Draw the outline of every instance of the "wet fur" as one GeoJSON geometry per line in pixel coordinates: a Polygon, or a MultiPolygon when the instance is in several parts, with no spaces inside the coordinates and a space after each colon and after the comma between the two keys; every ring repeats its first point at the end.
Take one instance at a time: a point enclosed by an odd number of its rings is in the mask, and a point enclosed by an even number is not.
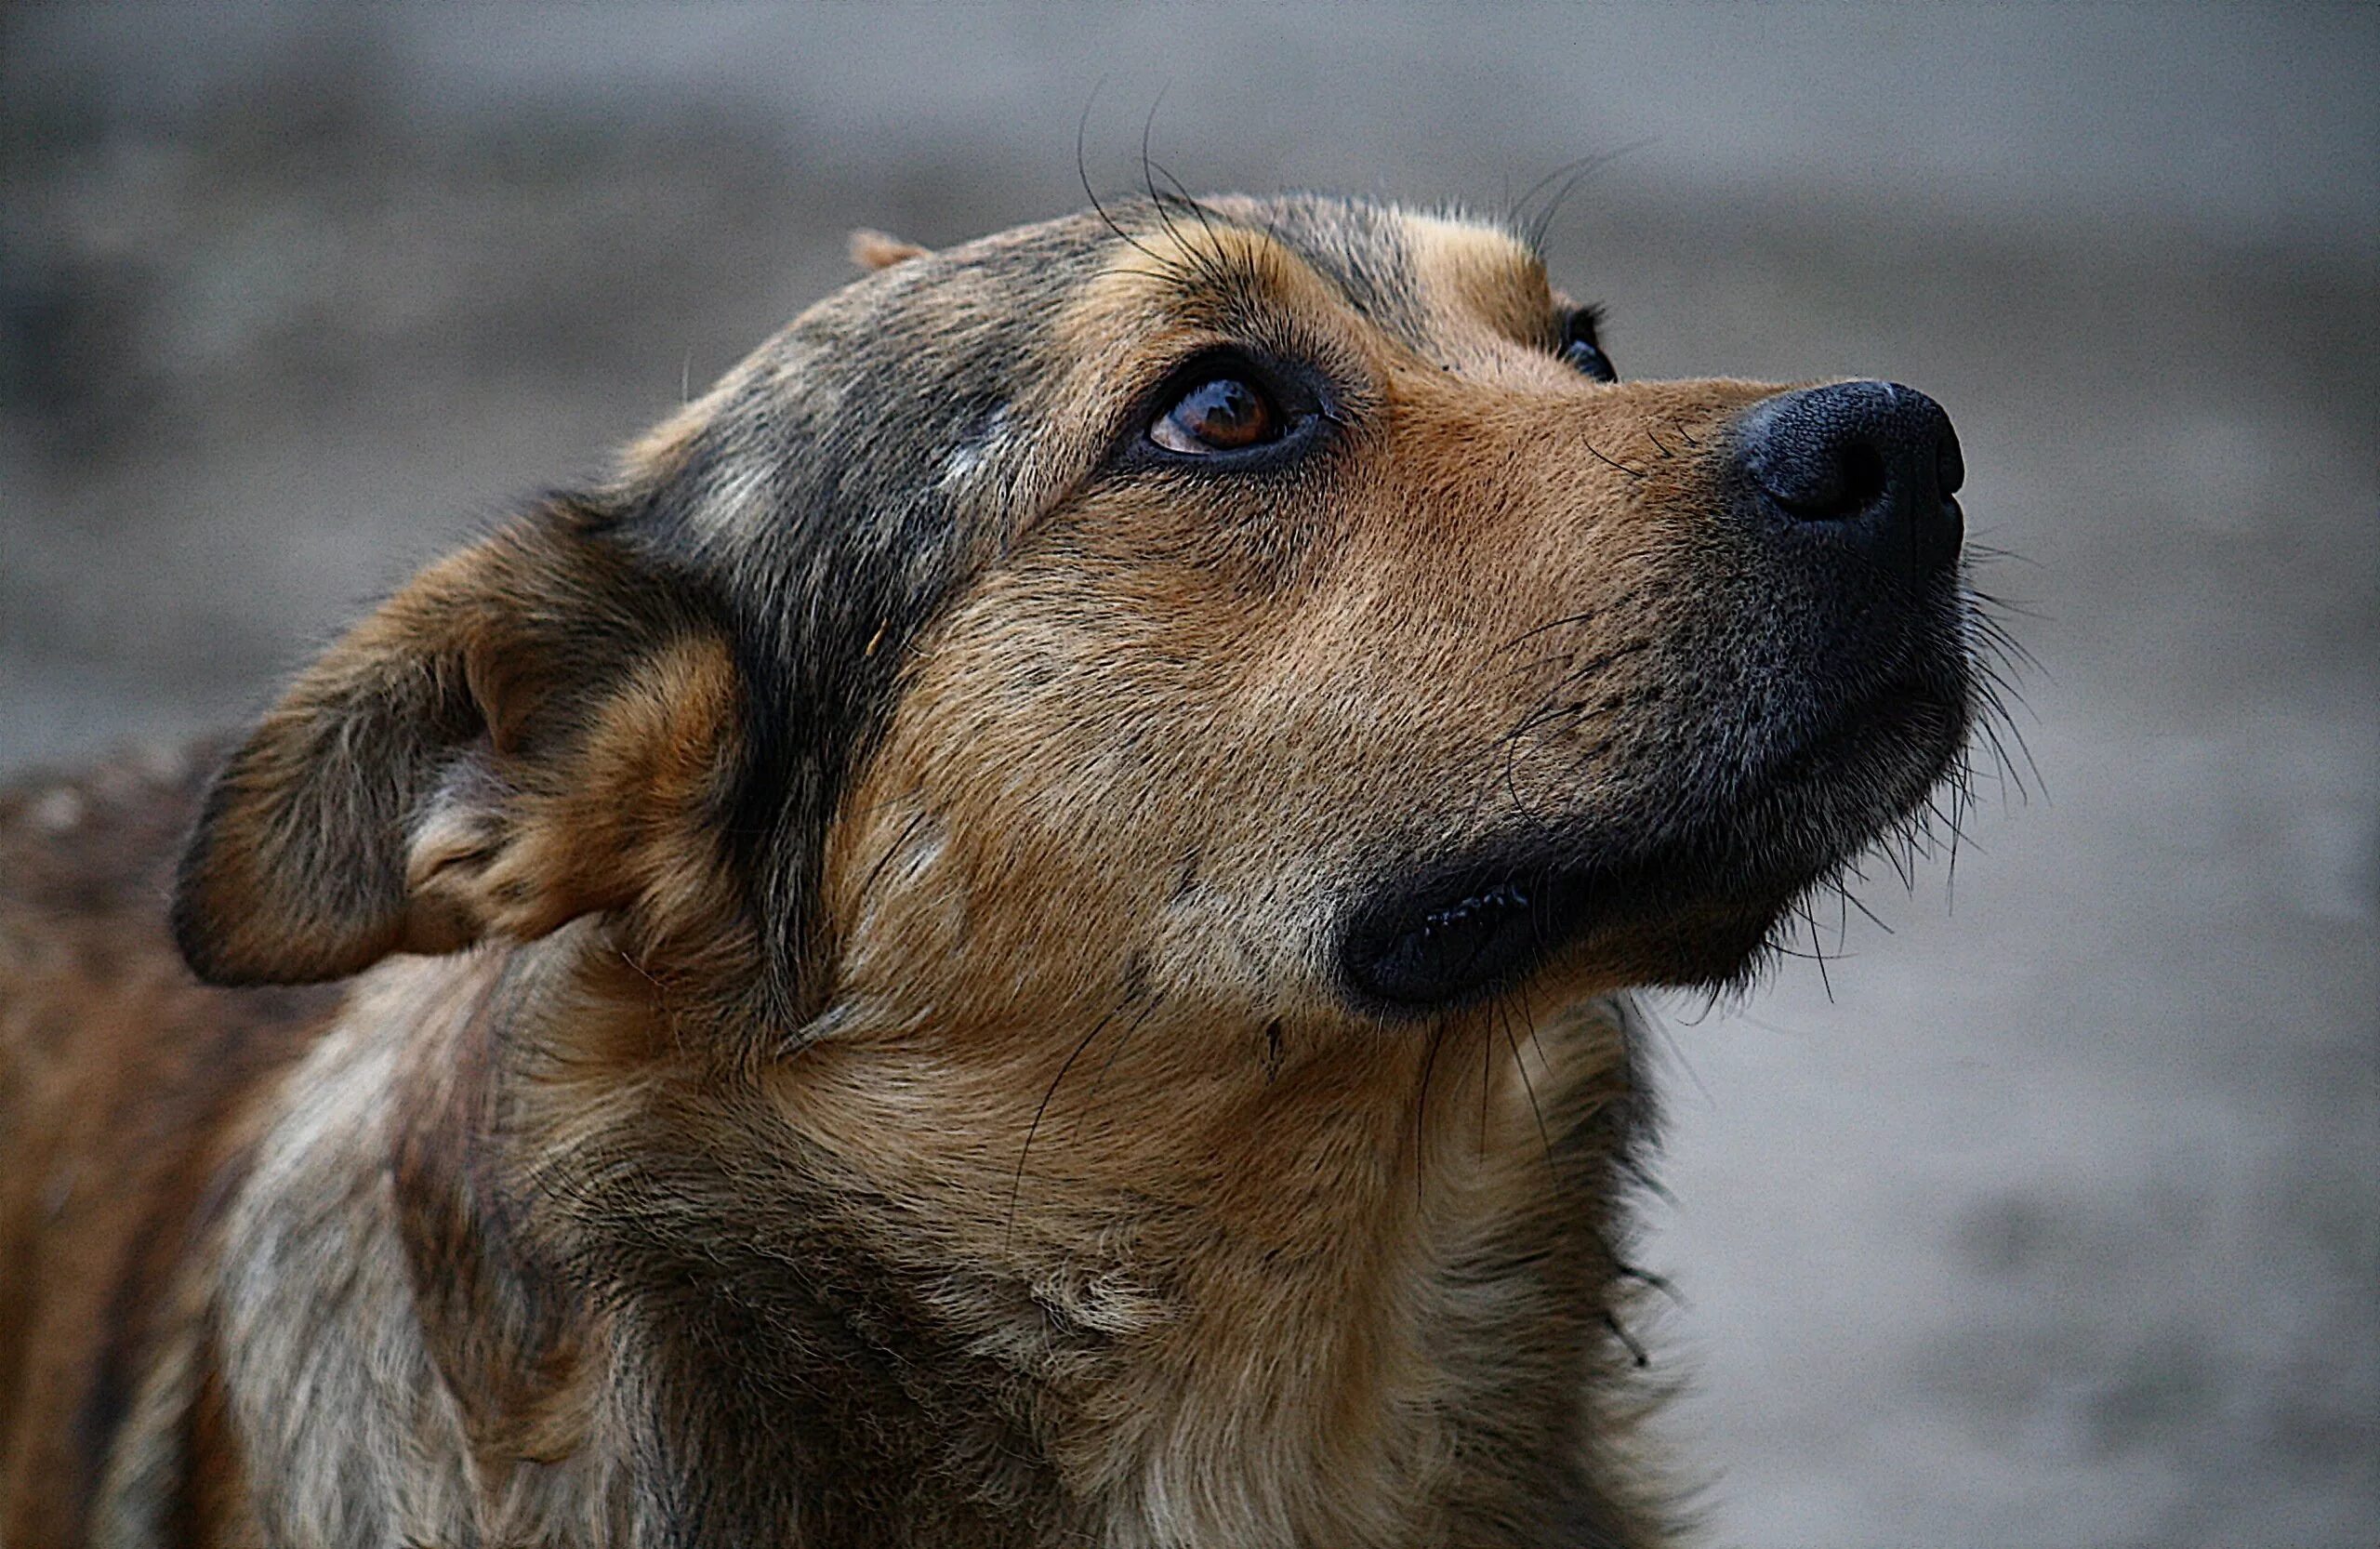
{"type": "Polygon", "coordinates": [[[863,232],[853,253],[875,271],[816,308],[630,452],[610,485],[552,498],[417,579],[303,676],[201,792],[194,764],[26,784],[0,804],[0,1418],[5,1544],[1646,1545],[1666,1541],[1623,1317],[1628,1185],[1649,1124],[1620,990],[1738,973],[1792,897],[1727,894],[1585,941],[1488,1003],[1395,1019],[1349,1004],[1332,967],[1347,901],[1456,850],[1652,842],[1691,816],[1706,850],[1793,845],[1797,889],[1915,806],[1939,769],[1880,757],[1869,789],[1748,803],[1734,793],[1853,686],[1777,674],[1772,642],[1820,632],[1723,523],[1726,424],[1767,387],[1586,383],[1552,356],[1557,309],[1534,254],[1497,229],[1335,200],[1134,205],[932,253],[863,232]],[[1169,364],[1220,339],[1313,364],[1336,385],[1329,450],[1269,482],[1202,479],[1135,459],[1135,432],[1169,364]]]}

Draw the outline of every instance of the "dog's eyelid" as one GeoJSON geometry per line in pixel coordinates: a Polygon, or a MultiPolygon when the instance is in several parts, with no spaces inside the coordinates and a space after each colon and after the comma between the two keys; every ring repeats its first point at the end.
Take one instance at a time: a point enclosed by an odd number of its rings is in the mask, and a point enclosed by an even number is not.
{"type": "Polygon", "coordinates": [[[1344,426],[1349,422],[1328,373],[1302,357],[1239,341],[1211,339],[1184,352],[1153,377],[1151,386],[1137,395],[1116,454],[1129,462],[1145,454],[1177,465],[1196,463],[1233,468],[1290,450],[1319,424],[1344,426]],[[1223,385],[1237,385],[1260,398],[1268,433],[1242,445],[1203,444],[1189,426],[1171,423],[1194,398],[1223,385]]]}
{"type": "Polygon", "coordinates": [[[1560,359],[1592,379],[1607,384],[1619,381],[1618,373],[1604,350],[1598,333],[1605,315],[1605,308],[1592,303],[1569,308],[1558,319],[1554,351],[1560,359]]]}

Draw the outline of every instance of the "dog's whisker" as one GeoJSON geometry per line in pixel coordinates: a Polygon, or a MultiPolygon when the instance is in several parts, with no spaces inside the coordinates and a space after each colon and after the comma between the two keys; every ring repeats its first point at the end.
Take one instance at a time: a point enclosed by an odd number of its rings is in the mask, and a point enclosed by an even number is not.
{"type": "MultiPolygon", "coordinates": [[[[1075,1132],[1078,1136],[1083,1120],[1096,1105],[1100,1092],[1108,1072],[1114,1066],[1135,1032],[1152,1017],[1161,1004],[1160,997],[1153,995],[1144,995],[1142,1009],[1117,1036],[1096,1075],[1076,1120],[1075,1132]]],[[[1277,1023],[1268,1026],[1268,1038],[1276,1037],[1277,1023]]]]}
{"type": "Polygon", "coordinates": [[[1615,1257],[1614,1266],[1617,1273],[1623,1278],[1635,1281],[1661,1295],[1682,1309],[1688,1305],[1683,1294],[1673,1281],[1662,1276],[1615,1257]]]}
{"type": "Polygon", "coordinates": [[[1534,1118],[1542,1146],[1543,1158],[1550,1179],[1558,1186],[1560,1180],[1560,1171],[1556,1163],[1550,1131],[1547,1127],[1542,1108],[1538,1099],[1534,1082],[1527,1071],[1519,1045],[1511,1026],[1509,1005],[1499,1005],[1498,1015],[1504,1038],[1534,1118]]]}
{"type": "Polygon", "coordinates": [[[1603,453],[1591,444],[1581,443],[1585,450],[1597,460],[1631,478],[1640,480],[1648,476],[1645,470],[1633,468],[1615,460],[1603,453]]]}
{"type": "Polygon", "coordinates": [[[1433,1027],[1428,1037],[1416,1101],[1413,1146],[1416,1209],[1426,1206],[1425,1166],[1429,1145],[1426,1105],[1432,1076],[1448,1030],[1443,1023],[1433,1027]]]}
{"type": "Polygon", "coordinates": [[[1475,1160],[1484,1164],[1488,1152],[1490,1099],[1492,1085],[1493,1039],[1483,1025],[1479,1039],[1482,1054],[1479,1086],[1479,1103],[1475,1160]]]}
{"type": "Polygon", "coordinates": [[[1067,1073],[1090,1045],[1112,1022],[1115,1013],[1111,1012],[1095,1023],[1065,1057],[1037,1106],[1020,1151],[1013,1173],[1004,1232],[1012,1238],[1025,1173],[1032,1145],[1055,1093],[1067,1073]]]}
{"type": "Polygon", "coordinates": [[[1610,1333],[1624,1346],[1633,1365],[1640,1370],[1650,1366],[1650,1355],[1623,1325],[1615,1312],[1606,1309],[1601,1315],[1603,1323],[1610,1333]]]}

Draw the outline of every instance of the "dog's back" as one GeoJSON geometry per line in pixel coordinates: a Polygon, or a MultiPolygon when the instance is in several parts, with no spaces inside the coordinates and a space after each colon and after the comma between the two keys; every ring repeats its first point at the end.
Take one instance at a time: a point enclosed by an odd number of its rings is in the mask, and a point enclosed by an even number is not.
{"type": "MultiPolygon", "coordinates": [[[[339,992],[326,987],[229,991],[198,984],[175,952],[164,922],[174,859],[194,813],[210,760],[178,752],[124,759],[72,778],[28,778],[0,793],[0,1498],[8,1503],[0,1542],[18,1546],[77,1542],[111,1442],[135,1398],[136,1380],[177,1308],[192,1235],[221,1198],[255,1093],[304,1046],[339,992]]],[[[207,1503],[181,1502],[182,1520],[194,1526],[207,1503]]]]}

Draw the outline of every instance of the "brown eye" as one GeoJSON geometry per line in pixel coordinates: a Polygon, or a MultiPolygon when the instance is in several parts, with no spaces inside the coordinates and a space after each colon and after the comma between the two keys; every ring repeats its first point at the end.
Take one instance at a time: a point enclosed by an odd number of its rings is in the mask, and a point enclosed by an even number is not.
{"type": "Polygon", "coordinates": [[[1193,385],[1150,427],[1150,438],[1158,445],[1175,453],[1200,456],[1243,450],[1278,440],[1286,431],[1285,417],[1271,397],[1248,381],[1233,376],[1217,376],[1193,385]]]}

